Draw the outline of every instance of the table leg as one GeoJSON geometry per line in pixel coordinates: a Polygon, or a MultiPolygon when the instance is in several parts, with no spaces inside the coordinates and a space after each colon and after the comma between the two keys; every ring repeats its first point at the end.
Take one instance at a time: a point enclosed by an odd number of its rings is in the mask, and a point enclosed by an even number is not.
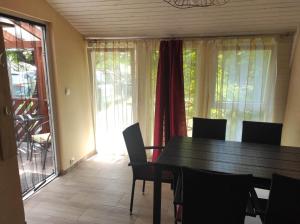
{"type": "Polygon", "coordinates": [[[154,192],[153,209],[153,224],[160,224],[161,218],[161,177],[162,171],[160,166],[155,166],[155,170],[154,187],[154,192]]]}

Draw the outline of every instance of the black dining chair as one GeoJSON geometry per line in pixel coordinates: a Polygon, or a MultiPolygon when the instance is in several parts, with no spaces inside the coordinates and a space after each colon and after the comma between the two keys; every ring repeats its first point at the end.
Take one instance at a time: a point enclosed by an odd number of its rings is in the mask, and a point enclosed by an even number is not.
{"type": "Polygon", "coordinates": [[[182,170],[183,182],[183,200],[182,223],[185,224],[205,223],[214,224],[244,224],[246,207],[249,196],[249,192],[251,188],[252,175],[235,175],[198,171],[185,168],[182,170]]]}
{"type": "Polygon", "coordinates": [[[193,128],[192,137],[195,138],[204,138],[221,140],[225,140],[226,132],[226,126],[227,120],[225,119],[214,119],[202,118],[194,117],[193,120],[193,128]]]}
{"type": "Polygon", "coordinates": [[[252,121],[243,121],[242,136],[242,142],[258,143],[263,144],[276,145],[280,145],[281,141],[282,127],[283,125],[280,123],[259,122],[252,121]]]}
{"type": "Polygon", "coordinates": [[[300,180],[284,176],[277,174],[273,174],[272,179],[272,183],[268,201],[267,203],[257,198],[256,205],[256,209],[261,218],[262,222],[265,224],[281,224],[285,223],[288,224],[300,223],[300,180]]]}
{"type": "MultiPolygon", "coordinates": [[[[242,142],[257,143],[261,144],[276,145],[280,145],[281,142],[282,124],[280,123],[258,122],[254,121],[243,121],[242,136],[242,142]]],[[[250,216],[253,216],[261,212],[255,211],[254,206],[255,208],[254,202],[256,195],[255,189],[251,189],[251,199],[248,204],[249,204],[247,211],[250,216]],[[254,209],[249,209],[251,207],[254,209]]],[[[254,178],[254,187],[264,189],[270,189],[270,182],[259,178],[254,178]]],[[[267,204],[267,199],[259,198],[260,204],[267,204]]],[[[262,221],[264,216],[260,215],[262,221]]]]}
{"type": "MultiPolygon", "coordinates": [[[[226,132],[226,128],[227,120],[225,119],[213,119],[205,118],[193,117],[193,126],[192,137],[195,138],[205,138],[210,139],[225,140],[226,132]]],[[[175,213],[176,220],[175,224],[178,220],[180,222],[182,218],[182,191],[181,193],[182,188],[180,182],[181,184],[181,177],[179,177],[175,179],[178,179],[176,187],[174,205],[176,206],[175,213]]]]}
{"type": "MultiPolygon", "coordinates": [[[[124,130],[123,133],[124,138],[129,157],[130,161],[129,165],[132,167],[133,175],[132,190],[131,194],[130,207],[130,214],[132,214],[133,203],[134,197],[135,184],[136,180],[143,180],[143,186],[142,191],[144,194],[145,188],[145,181],[154,181],[154,167],[152,162],[148,162],[147,159],[146,150],[151,149],[157,149],[161,150],[164,148],[160,146],[151,146],[145,147],[140,129],[139,123],[135,123],[124,130]]],[[[172,184],[173,180],[172,173],[168,172],[162,172],[162,182],[172,184]]]]}

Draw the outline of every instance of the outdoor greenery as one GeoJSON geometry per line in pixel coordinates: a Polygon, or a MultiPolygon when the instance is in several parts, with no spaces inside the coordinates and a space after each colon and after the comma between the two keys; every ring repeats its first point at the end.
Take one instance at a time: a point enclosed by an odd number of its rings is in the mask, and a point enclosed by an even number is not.
{"type": "MultiPolygon", "coordinates": [[[[197,61],[196,54],[196,50],[194,49],[184,49],[183,54],[183,66],[184,82],[185,104],[186,114],[187,126],[188,132],[191,132],[192,128],[192,119],[195,113],[195,106],[194,108],[195,102],[195,91],[196,85],[195,87],[196,79],[195,81],[196,67],[196,59],[197,61]]],[[[153,66],[152,71],[151,78],[152,76],[152,86],[154,97],[155,95],[156,91],[157,67],[159,66],[153,66]]],[[[158,65],[159,55],[159,51],[155,51],[152,55],[152,64],[154,65],[158,65]]],[[[154,99],[155,101],[155,96],[154,99]]]]}
{"type": "Polygon", "coordinates": [[[96,73],[97,89],[98,109],[105,108],[117,103],[126,104],[132,104],[132,88],[133,82],[132,61],[134,57],[133,55],[133,51],[127,50],[129,51],[119,51],[97,52],[95,58],[96,62],[96,73]]]}
{"type": "Polygon", "coordinates": [[[187,125],[188,135],[191,135],[192,129],[192,120],[195,115],[195,105],[196,83],[196,64],[197,60],[199,60],[197,57],[196,50],[194,49],[184,49],[183,54],[183,65],[184,83],[185,103],[186,115],[187,125]]]}
{"type": "Polygon", "coordinates": [[[219,49],[217,57],[217,69],[214,99],[210,109],[210,117],[215,118],[222,118],[227,119],[227,139],[236,140],[240,138],[242,121],[245,120],[263,120],[264,114],[265,92],[268,80],[271,54],[271,50],[267,49],[235,49],[225,50],[219,49]]]}
{"type": "MultiPolygon", "coordinates": [[[[131,57],[134,51],[126,51],[97,52],[95,57],[97,86],[98,86],[98,106],[102,108],[116,102],[116,98],[125,99],[121,97],[124,92],[124,85],[127,84],[125,92],[130,99],[130,88],[132,80],[132,59],[135,57],[131,57]],[[105,103],[103,99],[103,94],[106,94],[105,103]],[[108,87],[111,85],[113,86],[112,88],[108,87]],[[111,97],[108,97],[110,93],[111,97]]],[[[196,50],[192,49],[186,49],[185,48],[183,58],[184,86],[186,112],[188,131],[192,131],[192,119],[194,115],[195,95],[195,87],[196,59],[196,50]]],[[[158,68],[159,51],[157,50],[152,53],[152,64],[153,65],[151,72],[151,85],[152,95],[155,96],[156,90],[157,66],[158,68]]],[[[153,97],[153,105],[155,105],[155,97],[153,97]]]]}
{"type": "Polygon", "coordinates": [[[7,58],[10,63],[14,63],[17,64],[21,62],[24,62],[28,64],[35,65],[33,54],[33,51],[31,50],[20,49],[16,50],[7,50],[6,52],[7,58]]]}
{"type": "Polygon", "coordinates": [[[26,49],[10,49],[6,51],[8,68],[10,75],[10,85],[12,97],[17,98],[23,98],[27,97],[28,98],[32,97],[37,94],[36,83],[36,67],[34,59],[34,51],[26,49]]]}
{"type": "MultiPolygon", "coordinates": [[[[267,74],[264,70],[263,61],[266,60],[270,60],[271,52],[270,50],[241,50],[237,51],[233,50],[227,50],[225,51],[219,51],[218,56],[218,60],[215,90],[214,100],[216,104],[242,104],[249,105],[241,112],[244,114],[234,114],[231,116],[242,116],[246,119],[251,119],[255,110],[259,110],[259,107],[262,102],[262,96],[267,74]]],[[[222,108],[211,108],[211,117],[218,118],[225,118],[229,115],[226,114],[226,105],[222,108]]],[[[231,110],[230,106],[228,110],[231,110]]]]}

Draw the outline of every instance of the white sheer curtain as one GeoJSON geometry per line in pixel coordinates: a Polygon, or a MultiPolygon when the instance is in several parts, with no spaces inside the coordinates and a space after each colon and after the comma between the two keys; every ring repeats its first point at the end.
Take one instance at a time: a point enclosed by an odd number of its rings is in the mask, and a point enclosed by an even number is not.
{"type": "MultiPolygon", "coordinates": [[[[190,82],[193,87],[185,89],[196,89],[193,94],[195,98],[193,107],[187,118],[190,119],[194,116],[216,118],[223,118],[227,119],[227,132],[226,136],[227,140],[236,140],[241,140],[242,120],[268,121],[273,121],[274,106],[274,97],[277,75],[277,55],[276,42],[274,38],[266,37],[254,37],[250,38],[228,39],[202,40],[185,41],[185,50],[192,49],[196,52],[195,63],[188,63],[193,65],[196,72],[194,79],[196,83],[190,82]]],[[[186,81],[185,85],[189,84],[186,81]]]]}
{"type": "Polygon", "coordinates": [[[255,38],[253,39],[238,39],[217,41],[218,55],[218,66],[213,105],[210,111],[210,117],[225,118],[228,120],[227,135],[227,139],[234,140],[241,140],[242,126],[242,120],[267,121],[273,121],[273,110],[276,79],[277,77],[277,60],[276,45],[274,39],[264,38],[255,38]]]}
{"type": "Polygon", "coordinates": [[[139,121],[144,141],[146,145],[153,145],[154,121],[155,98],[156,90],[156,82],[158,63],[158,56],[160,40],[144,40],[142,41],[136,41],[136,68],[138,76],[137,77],[138,86],[137,87],[137,109],[136,107],[137,115],[137,121],[139,121]]]}
{"type": "Polygon", "coordinates": [[[90,41],[88,45],[89,60],[91,75],[94,112],[96,146],[98,153],[119,155],[126,153],[122,132],[126,127],[136,122],[140,122],[142,133],[146,144],[152,143],[153,124],[155,80],[153,78],[153,74],[157,66],[157,61],[155,54],[159,46],[159,41],[90,41]]]}
{"type": "MultiPolygon", "coordinates": [[[[242,120],[273,121],[273,102],[276,83],[277,54],[275,38],[267,37],[248,37],[250,38],[184,40],[183,58],[184,82],[187,123],[188,127],[188,134],[192,135],[192,120],[193,116],[216,118],[224,118],[228,120],[226,139],[239,141],[241,137],[242,120]]],[[[128,126],[135,122],[139,122],[146,145],[152,145],[156,81],[159,45],[159,40],[126,40],[119,41],[108,40],[104,41],[89,41],[88,47],[92,86],[95,124],[95,136],[98,151],[102,153],[115,154],[124,154],[125,149],[122,131],[128,126]]]]}
{"type": "Polygon", "coordinates": [[[212,97],[215,82],[216,66],[216,48],[215,41],[203,40],[184,40],[183,59],[184,82],[185,94],[186,112],[187,120],[188,136],[192,136],[192,121],[193,117],[208,117],[210,108],[211,107],[212,97]]]}

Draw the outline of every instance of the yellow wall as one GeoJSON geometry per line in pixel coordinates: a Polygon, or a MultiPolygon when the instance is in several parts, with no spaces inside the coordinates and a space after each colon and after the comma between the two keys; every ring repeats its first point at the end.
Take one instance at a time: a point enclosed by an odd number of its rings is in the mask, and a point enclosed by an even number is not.
{"type": "Polygon", "coordinates": [[[70,160],[73,156],[76,162],[91,152],[95,150],[94,144],[90,97],[90,90],[85,42],[83,36],[78,32],[44,0],[7,0],[0,2],[0,12],[26,18],[32,18],[49,23],[49,31],[51,43],[51,47],[48,51],[52,54],[52,71],[50,75],[53,77],[53,89],[55,109],[54,111],[55,119],[58,155],[60,159],[59,165],[61,170],[65,170],[70,167],[70,160]],[[65,97],[65,88],[70,88],[72,94],[65,97]]]}
{"type": "Polygon", "coordinates": [[[289,87],[288,97],[286,109],[284,125],[282,142],[284,145],[295,146],[300,147],[300,36],[295,41],[295,45],[292,67],[291,75],[289,87]]]}

